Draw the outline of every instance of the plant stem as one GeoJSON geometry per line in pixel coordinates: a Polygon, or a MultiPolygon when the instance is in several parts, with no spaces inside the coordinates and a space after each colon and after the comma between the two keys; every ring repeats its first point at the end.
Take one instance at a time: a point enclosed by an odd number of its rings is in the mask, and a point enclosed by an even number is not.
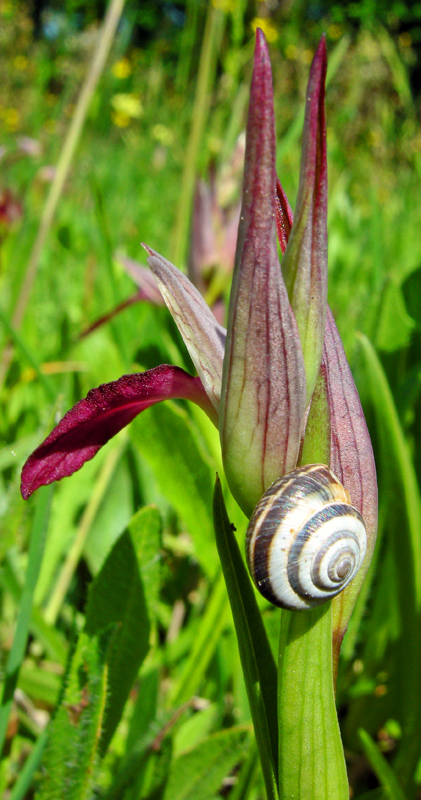
{"type": "Polygon", "coordinates": [[[332,670],[332,621],[331,602],[307,611],[282,612],[278,670],[279,775],[279,791],[281,797],[297,800],[348,800],[349,794],[345,762],[335,706],[332,670]]]}

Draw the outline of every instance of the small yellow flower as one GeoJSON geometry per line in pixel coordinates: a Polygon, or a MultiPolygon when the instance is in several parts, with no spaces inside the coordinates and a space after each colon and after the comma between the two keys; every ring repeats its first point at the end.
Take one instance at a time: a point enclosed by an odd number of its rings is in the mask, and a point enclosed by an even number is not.
{"type": "Polygon", "coordinates": [[[130,76],[132,71],[130,61],[126,58],[122,58],[114,63],[111,70],[113,75],[118,79],[124,79],[130,76]]]}
{"type": "Polygon", "coordinates": [[[14,108],[9,108],[4,111],[3,118],[4,116],[5,125],[7,130],[12,132],[16,131],[19,125],[20,120],[20,116],[18,110],[14,108]]]}
{"type": "Polygon", "coordinates": [[[17,70],[23,71],[27,69],[28,63],[28,59],[23,55],[21,54],[16,56],[13,62],[14,68],[17,70]]]}
{"type": "Polygon", "coordinates": [[[121,128],[125,128],[129,125],[131,120],[130,116],[122,112],[113,110],[111,114],[111,118],[114,125],[121,128]]]}
{"type": "Polygon", "coordinates": [[[143,107],[139,97],[134,94],[126,93],[116,93],[111,100],[111,104],[114,110],[115,111],[134,119],[139,119],[143,114],[143,107]]]}
{"type": "Polygon", "coordinates": [[[279,37],[278,31],[270,19],[266,18],[262,18],[256,17],[251,23],[254,33],[258,27],[263,31],[268,42],[275,42],[279,37]]]}
{"type": "Polygon", "coordinates": [[[235,0],[212,0],[212,4],[216,9],[221,10],[228,13],[233,11],[235,7],[235,0]]]}

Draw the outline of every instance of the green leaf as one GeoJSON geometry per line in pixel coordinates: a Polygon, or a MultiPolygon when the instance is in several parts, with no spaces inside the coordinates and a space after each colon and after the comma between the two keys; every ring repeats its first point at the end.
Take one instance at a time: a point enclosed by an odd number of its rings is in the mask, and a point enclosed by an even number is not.
{"type": "Polygon", "coordinates": [[[132,439],[154,472],[158,484],[162,492],[184,522],[194,541],[196,558],[208,575],[215,576],[217,569],[217,557],[214,541],[210,510],[212,494],[212,473],[211,466],[201,449],[196,428],[186,412],[172,403],[168,402],[148,409],[146,413],[140,415],[131,426],[132,439]]]}
{"type": "Polygon", "coordinates": [[[162,524],[160,513],[156,508],[149,506],[138,511],[132,518],[128,527],[130,535],[136,550],[149,618],[150,620],[155,619],[161,581],[161,566],[162,524]]]}
{"type": "Polygon", "coordinates": [[[108,649],[115,628],[111,625],[104,634],[90,638],[84,631],[80,636],[71,663],[64,697],[51,727],[43,765],[43,776],[36,800],[55,800],[64,797],[68,800],[90,800],[96,772],[96,764],[107,693],[108,649]]]}
{"type": "Polygon", "coordinates": [[[404,498],[409,530],[410,545],[412,552],[411,565],[413,574],[412,581],[415,588],[415,600],[418,611],[421,611],[421,540],[420,536],[421,524],[421,496],[415,470],[389,385],[380,361],[373,347],[367,337],[360,335],[360,340],[366,365],[371,395],[381,433],[384,439],[385,455],[390,464],[389,471],[397,477],[404,498]]]}
{"type": "Polygon", "coordinates": [[[276,668],[260,613],[257,604],[253,587],[239,549],[237,541],[228,519],[219,480],[218,478],[215,486],[213,506],[215,532],[218,550],[226,583],[235,626],[243,671],[267,793],[269,800],[278,798],[277,779],[277,755],[278,739],[276,713],[276,668]]]}
{"type": "Polygon", "coordinates": [[[32,612],[33,598],[41,566],[47,531],[52,497],[54,489],[49,487],[41,490],[37,498],[29,548],[28,563],[24,588],[22,592],[13,643],[7,662],[5,673],[3,691],[0,710],[0,755],[4,744],[14,691],[18,682],[19,672],[26,648],[32,612]]]}
{"type": "Polygon", "coordinates": [[[334,700],[332,665],[332,612],[330,603],[305,611],[282,611],[279,651],[278,692],[279,752],[279,791],[282,798],[294,798],[305,800],[348,800],[349,792],[345,762],[334,700]]]}
{"type": "Polygon", "coordinates": [[[361,727],[358,731],[358,735],[366,757],[380,783],[384,789],[389,800],[406,800],[406,796],[395,775],[391,767],[382,754],[369,734],[361,727]]]}
{"type": "Polygon", "coordinates": [[[109,661],[108,694],[107,711],[100,749],[104,754],[119,722],[128,696],[139,669],[149,649],[150,626],[141,574],[143,545],[149,535],[156,544],[160,531],[160,513],[154,508],[144,508],[131,523],[134,536],[126,530],[116,542],[91,588],[86,613],[86,634],[93,636],[103,630],[111,623],[118,625],[110,650],[109,661]]]}
{"type": "Polygon", "coordinates": [[[238,727],[222,731],[207,738],[195,748],[173,760],[163,800],[207,800],[215,794],[221,786],[223,779],[228,776],[237,763],[241,761],[245,754],[250,733],[249,729],[244,727],[238,727]]]}

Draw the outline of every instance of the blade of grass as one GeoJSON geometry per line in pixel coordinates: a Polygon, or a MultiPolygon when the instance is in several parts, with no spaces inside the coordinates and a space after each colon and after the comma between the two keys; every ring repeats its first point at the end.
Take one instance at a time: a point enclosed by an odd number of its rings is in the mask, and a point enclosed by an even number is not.
{"type": "MultiPolygon", "coordinates": [[[[23,319],[37,272],[40,256],[49,233],[78,142],[80,138],[91,101],[101,75],[125,4],[125,0],[110,0],[96,50],[84,83],[78,98],[68,132],[63,144],[52,184],[46,200],[35,240],[12,318],[12,324],[14,328],[19,328],[23,319]]],[[[10,347],[6,347],[3,353],[0,369],[0,386],[2,383],[10,363],[12,352],[10,347]]]]}
{"type": "Polygon", "coordinates": [[[415,598],[417,611],[421,612],[421,496],[414,466],[387,379],[381,364],[373,347],[366,336],[360,334],[359,336],[367,369],[367,374],[370,384],[371,394],[379,424],[383,430],[387,440],[391,455],[393,455],[394,471],[399,478],[403,492],[407,517],[412,555],[412,562],[413,578],[415,589],[415,598]]]}
{"type": "Polygon", "coordinates": [[[13,694],[17,684],[20,668],[25,654],[32,611],[33,597],[41,565],[46,537],[53,491],[52,486],[41,489],[38,495],[33,523],[29,548],[28,561],[25,584],[20,603],[12,647],[6,665],[4,685],[0,711],[0,753],[2,752],[6,736],[9,717],[13,699],[13,694]]]}
{"type": "Polygon", "coordinates": [[[209,88],[225,20],[225,14],[212,3],[209,3],[200,59],[195,100],[192,116],[192,125],[186,151],[180,194],[180,201],[178,205],[174,235],[174,243],[172,251],[172,262],[178,266],[182,266],[184,262],[190,221],[198,157],[202,144],[204,131],[210,108],[209,95],[209,88]]]}
{"type": "Polygon", "coordinates": [[[390,800],[406,800],[406,796],[395,775],[392,769],[369,734],[361,727],[358,731],[358,735],[366,757],[375,774],[390,800]]]}
{"type": "Polygon", "coordinates": [[[376,416],[382,453],[381,464],[387,465],[380,473],[380,485],[384,485],[384,502],[387,510],[388,530],[387,544],[392,553],[398,591],[398,610],[401,628],[400,647],[405,649],[405,659],[398,658],[395,667],[397,684],[399,688],[399,716],[402,728],[402,736],[394,763],[394,769],[405,789],[412,795],[415,791],[414,774],[419,758],[419,745],[421,733],[421,630],[420,626],[421,604],[421,497],[414,466],[386,375],[374,348],[365,336],[359,335],[361,342],[371,396],[376,416]]]}
{"type": "Polygon", "coordinates": [[[39,363],[26,344],[15,327],[9,320],[2,310],[0,308],[0,320],[11,340],[13,340],[15,344],[21,352],[24,357],[28,362],[36,374],[40,383],[44,390],[49,401],[54,402],[56,401],[56,395],[54,389],[41,370],[39,363]]]}
{"type": "Polygon", "coordinates": [[[46,728],[38,738],[29,757],[27,759],[11,793],[9,800],[24,800],[31,785],[34,774],[38,768],[48,739],[48,732],[46,728]]]}
{"type": "Polygon", "coordinates": [[[224,580],[221,574],[215,582],[212,593],[201,621],[199,632],[192,650],[185,664],[180,681],[169,696],[169,703],[173,706],[178,706],[185,702],[196,693],[210,661],[213,656],[223,628],[226,624],[227,599],[224,580]]]}

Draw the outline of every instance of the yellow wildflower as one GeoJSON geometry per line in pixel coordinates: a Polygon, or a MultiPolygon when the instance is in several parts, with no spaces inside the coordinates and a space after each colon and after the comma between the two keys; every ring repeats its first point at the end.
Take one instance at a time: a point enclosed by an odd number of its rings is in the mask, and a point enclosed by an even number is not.
{"type": "Polygon", "coordinates": [[[114,63],[111,70],[113,75],[118,79],[125,79],[131,75],[132,70],[130,62],[128,58],[122,58],[114,63]]]}
{"type": "Polygon", "coordinates": [[[270,19],[266,18],[255,17],[251,23],[254,33],[258,27],[263,31],[268,42],[275,42],[279,38],[279,34],[276,28],[270,19]]]}
{"type": "Polygon", "coordinates": [[[131,118],[138,119],[143,115],[143,107],[139,97],[134,94],[126,93],[116,93],[111,100],[111,104],[114,110],[131,118]]]}

